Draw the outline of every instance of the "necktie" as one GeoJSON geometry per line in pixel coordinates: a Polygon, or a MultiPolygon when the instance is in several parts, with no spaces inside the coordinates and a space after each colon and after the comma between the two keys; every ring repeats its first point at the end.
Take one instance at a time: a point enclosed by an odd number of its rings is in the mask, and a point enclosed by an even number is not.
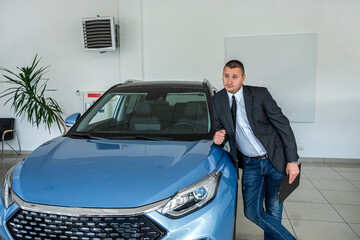
{"type": "Polygon", "coordinates": [[[232,101],[231,112],[234,125],[234,130],[236,130],[236,107],[237,107],[236,103],[236,99],[234,95],[232,97],[232,101]]]}

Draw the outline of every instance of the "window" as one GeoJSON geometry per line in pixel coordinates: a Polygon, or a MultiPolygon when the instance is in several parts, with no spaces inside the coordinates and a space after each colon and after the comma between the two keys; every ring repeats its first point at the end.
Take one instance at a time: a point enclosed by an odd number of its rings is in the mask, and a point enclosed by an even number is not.
{"type": "Polygon", "coordinates": [[[111,92],[106,94],[85,116],[76,129],[77,132],[85,132],[93,134],[98,134],[102,137],[131,136],[140,136],[160,135],[170,137],[181,135],[209,135],[211,128],[210,117],[206,94],[200,91],[196,92],[170,89],[152,89],[143,89],[137,92],[133,91],[129,92],[111,92]]]}

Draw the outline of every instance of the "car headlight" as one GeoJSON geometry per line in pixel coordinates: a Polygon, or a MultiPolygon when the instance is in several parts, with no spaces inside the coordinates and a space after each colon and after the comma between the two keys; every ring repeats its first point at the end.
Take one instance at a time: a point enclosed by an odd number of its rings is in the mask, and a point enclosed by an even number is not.
{"type": "Polygon", "coordinates": [[[157,211],[166,216],[173,218],[178,218],[182,217],[203,207],[212,201],[216,195],[219,181],[221,177],[221,171],[217,170],[219,171],[214,172],[201,180],[183,189],[178,192],[168,201],[166,205],[158,210],[157,211]]]}
{"type": "Polygon", "coordinates": [[[2,189],[1,196],[1,198],[5,208],[9,208],[14,202],[11,195],[12,179],[12,174],[15,167],[14,165],[8,172],[7,172],[2,189]]]}

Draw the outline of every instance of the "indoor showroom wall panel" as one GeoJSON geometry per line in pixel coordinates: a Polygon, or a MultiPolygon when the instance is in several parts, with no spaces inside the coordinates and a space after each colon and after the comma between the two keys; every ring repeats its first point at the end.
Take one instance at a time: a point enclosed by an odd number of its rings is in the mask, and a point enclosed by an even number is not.
{"type": "MultiPolygon", "coordinates": [[[[360,30],[355,23],[360,22],[360,2],[355,0],[335,1],[313,1],[309,0],[301,1],[274,0],[268,1],[214,1],[200,0],[195,2],[190,0],[175,1],[152,0],[142,1],[143,47],[143,74],[145,79],[177,79],[200,80],[207,78],[219,88],[222,88],[221,80],[222,68],[225,62],[225,38],[230,37],[257,36],[308,33],[317,33],[315,112],[315,119],[313,123],[292,123],[298,145],[304,149],[299,151],[299,155],[303,157],[336,158],[360,158],[360,141],[358,137],[360,133],[360,96],[357,92],[360,86],[360,69],[355,66],[360,66],[360,30]]],[[[247,77],[251,80],[251,72],[247,72],[247,77]]],[[[249,79],[247,84],[252,85],[249,79]]]]}
{"type": "MultiPolygon", "coordinates": [[[[120,66],[119,50],[102,54],[95,52],[85,52],[83,42],[82,23],[81,19],[85,17],[106,16],[114,16],[118,23],[118,0],[101,1],[97,0],[63,1],[56,1],[36,0],[32,1],[20,0],[15,1],[5,0],[1,2],[0,15],[0,66],[16,71],[16,66],[29,66],[37,53],[41,58],[40,66],[50,66],[44,77],[49,78],[48,88],[57,90],[47,92],[46,95],[55,98],[58,102],[62,109],[64,118],[74,112],[83,112],[82,96],[76,96],[76,90],[105,90],[120,81],[120,66]]],[[[27,122],[26,118],[16,117],[16,124],[20,137],[23,150],[30,151],[46,141],[60,135],[59,131],[55,125],[51,128],[51,135],[43,124],[38,129],[27,122]]],[[[0,117],[13,117],[14,115],[9,105],[3,106],[5,99],[0,99],[0,117]]],[[[1,82],[1,91],[8,87],[1,82]]]]}
{"type": "MultiPolygon", "coordinates": [[[[171,1],[159,0],[79,1],[73,2],[65,1],[16,1],[4,0],[0,12],[0,23],[1,35],[5,37],[0,38],[0,66],[9,67],[28,63],[36,52],[43,56],[43,64],[51,64],[49,88],[59,88],[54,93],[65,97],[60,101],[66,115],[81,110],[81,104],[75,94],[75,90],[85,86],[106,89],[119,79],[140,78],[148,80],[161,79],[175,79],[198,80],[207,78],[220,89],[222,68],[225,61],[225,38],[232,37],[311,33],[317,33],[316,89],[315,98],[315,121],[311,123],[292,123],[298,144],[304,148],[299,153],[301,157],[340,158],[360,158],[360,152],[358,136],[360,135],[360,96],[357,92],[360,86],[358,65],[360,65],[360,30],[354,23],[360,22],[360,2],[356,0],[303,1],[272,0],[268,1],[258,0],[253,1],[237,0],[175,0],[171,1]],[[83,51],[80,21],[81,17],[97,15],[113,15],[120,20],[121,44],[120,51],[100,55],[83,51]],[[62,36],[55,31],[44,39],[44,28],[54,28],[54,22],[61,26],[62,36]],[[33,16],[30,12],[50,18],[49,23],[33,16]],[[66,91],[61,91],[64,87],[63,82],[67,83],[66,91]],[[55,46],[54,41],[63,43],[55,46]],[[59,20],[68,17],[64,23],[59,20]]],[[[49,136],[46,130],[28,129],[23,143],[28,144],[26,148],[30,150],[42,143],[43,139],[37,141],[31,140],[41,132],[42,138],[47,139],[57,135],[56,129],[49,136]]],[[[2,107],[1,116],[10,116],[9,107],[2,107]]],[[[22,131],[26,131],[27,124],[23,120],[22,131]]],[[[251,77],[251,71],[246,74],[251,77]]]]}

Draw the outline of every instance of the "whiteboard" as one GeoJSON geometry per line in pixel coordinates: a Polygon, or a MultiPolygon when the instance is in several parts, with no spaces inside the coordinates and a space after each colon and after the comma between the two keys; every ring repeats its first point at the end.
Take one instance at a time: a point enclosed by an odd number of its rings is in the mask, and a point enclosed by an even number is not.
{"type": "Polygon", "coordinates": [[[225,39],[226,53],[226,62],[233,59],[239,60],[244,64],[246,77],[244,85],[263,86],[268,88],[273,97],[291,122],[314,122],[315,110],[315,91],[316,69],[316,51],[317,35],[314,33],[306,33],[302,34],[280,35],[261,36],[231,37],[225,39]]]}

